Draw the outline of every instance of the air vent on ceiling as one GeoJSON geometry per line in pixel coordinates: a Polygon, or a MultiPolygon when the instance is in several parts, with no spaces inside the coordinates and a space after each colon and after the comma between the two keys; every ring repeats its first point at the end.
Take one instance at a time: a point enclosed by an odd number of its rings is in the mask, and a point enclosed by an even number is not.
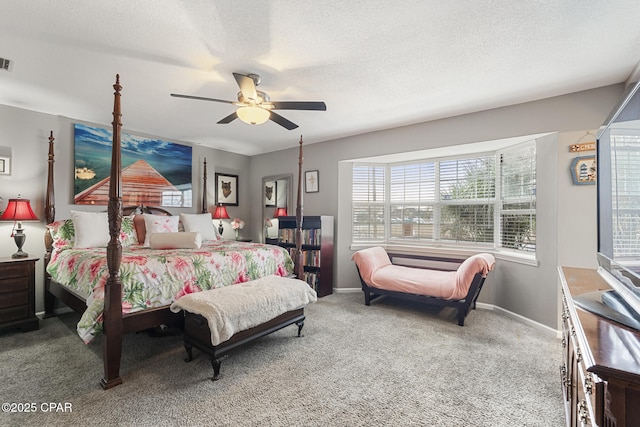
{"type": "Polygon", "coordinates": [[[2,58],[0,58],[0,69],[3,70],[7,71],[11,71],[10,68],[12,64],[12,61],[8,59],[2,58]]]}

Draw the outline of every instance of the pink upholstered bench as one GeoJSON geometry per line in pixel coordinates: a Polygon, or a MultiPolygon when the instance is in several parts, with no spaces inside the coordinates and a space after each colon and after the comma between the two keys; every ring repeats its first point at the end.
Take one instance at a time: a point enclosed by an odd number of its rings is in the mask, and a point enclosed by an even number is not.
{"type": "Polygon", "coordinates": [[[445,271],[395,265],[391,261],[383,247],[373,247],[356,252],[352,258],[356,264],[365,297],[365,304],[369,307],[371,300],[383,295],[436,305],[453,307],[458,309],[458,325],[463,326],[466,317],[471,309],[475,309],[476,301],[481,290],[488,273],[494,268],[495,260],[493,255],[486,253],[476,254],[463,261],[455,271],[445,271]]]}

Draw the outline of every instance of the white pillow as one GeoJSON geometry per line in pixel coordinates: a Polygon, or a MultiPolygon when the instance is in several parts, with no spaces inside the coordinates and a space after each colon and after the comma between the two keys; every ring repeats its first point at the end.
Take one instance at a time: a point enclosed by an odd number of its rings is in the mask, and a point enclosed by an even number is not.
{"type": "Polygon", "coordinates": [[[75,232],[75,237],[74,248],[105,247],[108,245],[110,239],[108,223],[108,216],[107,212],[93,212],[75,211],[71,210],[70,214],[73,224],[75,232]]]}
{"type": "Polygon", "coordinates": [[[197,249],[201,247],[202,239],[200,234],[196,232],[179,232],[175,233],[152,233],[150,236],[150,245],[151,249],[197,249]]]}
{"type": "Polygon", "coordinates": [[[161,233],[178,232],[179,216],[168,216],[147,214],[143,214],[143,220],[144,218],[146,232],[144,246],[149,248],[150,244],[149,239],[151,234],[156,233],[161,233]]]}
{"type": "Polygon", "coordinates": [[[211,214],[207,213],[199,214],[188,214],[180,213],[180,221],[182,222],[185,232],[199,232],[203,241],[212,240],[218,240],[218,236],[216,232],[216,229],[213,224],[211,214]]]}

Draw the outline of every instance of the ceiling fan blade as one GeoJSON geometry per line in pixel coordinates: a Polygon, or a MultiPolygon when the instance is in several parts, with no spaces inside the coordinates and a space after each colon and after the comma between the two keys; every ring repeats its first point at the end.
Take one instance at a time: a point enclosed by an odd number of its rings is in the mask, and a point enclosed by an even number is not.
{"type": "Polygon", "coordinates": [[[280,102],[272,101],[273,109],[288,110],[307,110],[326,111],[326,105],[323,101],[315,102],[296,101],[290,102],[280,102]]]}
{"type": "Polygon", "coordinates": [[[237,118],[238,117],[236,112],[235,112],[231,114],[218,121],[217,124],[227,124],[231,122],[237,118]]]}
{"type": "Polygon", "coordinates": [[[284,127],[289,130],[292,130],[298,127],[298,125],[272,111],[270,113],[270,120],[284,127]]]}
{"type": "Polygon", "coordinates": [[[232,73],[241,91],[245,101],[252,100],[257,103],[258,98],[255,83],[251,77],[237,73],[232,73]]]}
{"type": "Polygon", "coordinates": [[[203,97],[188,95],[177,94],[171,93],[170,95],[174,97],[178,97],[183,98],[201,100],[210,101],[226,103],[234,104],[234,102],[232,101],[218,99],[212,98],[203,97]]]}

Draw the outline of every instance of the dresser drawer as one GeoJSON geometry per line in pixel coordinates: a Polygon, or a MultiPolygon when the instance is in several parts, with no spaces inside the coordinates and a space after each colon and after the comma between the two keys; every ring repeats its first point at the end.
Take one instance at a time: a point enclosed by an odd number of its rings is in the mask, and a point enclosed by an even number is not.
{"type": "Polygon", "coordinates": [[[21,291],[17,292],[0,294],[0,309],[9,307],[13,307],[23,305],[29,305],[29,294],[28,290],[24,290],[26,291],[21,291]]]}
{"type": "Polygon", "coordinates": [[[0,299],[3,293],[19,291],[24,290],[28,290],[30,282],[28,277],[16,277],[12,278],[6,278],[0,279],[0,299]]]}
{"type": "Polygon", "coordinates": [[[29,310],[27,305],[23,305],[25,306],[20,306],[8,308],[4,308],[0,309],[0,322],[4,323],[19,320],[27,319],[29,316],[29,310]]]}
{"type": "Polygon", "coordinates": [[[3,279],[19,277],[28,277],[28,271],[25,267],[25,263],[21,262],[14,263],[0,264],[0,279],[3,279]]]}

